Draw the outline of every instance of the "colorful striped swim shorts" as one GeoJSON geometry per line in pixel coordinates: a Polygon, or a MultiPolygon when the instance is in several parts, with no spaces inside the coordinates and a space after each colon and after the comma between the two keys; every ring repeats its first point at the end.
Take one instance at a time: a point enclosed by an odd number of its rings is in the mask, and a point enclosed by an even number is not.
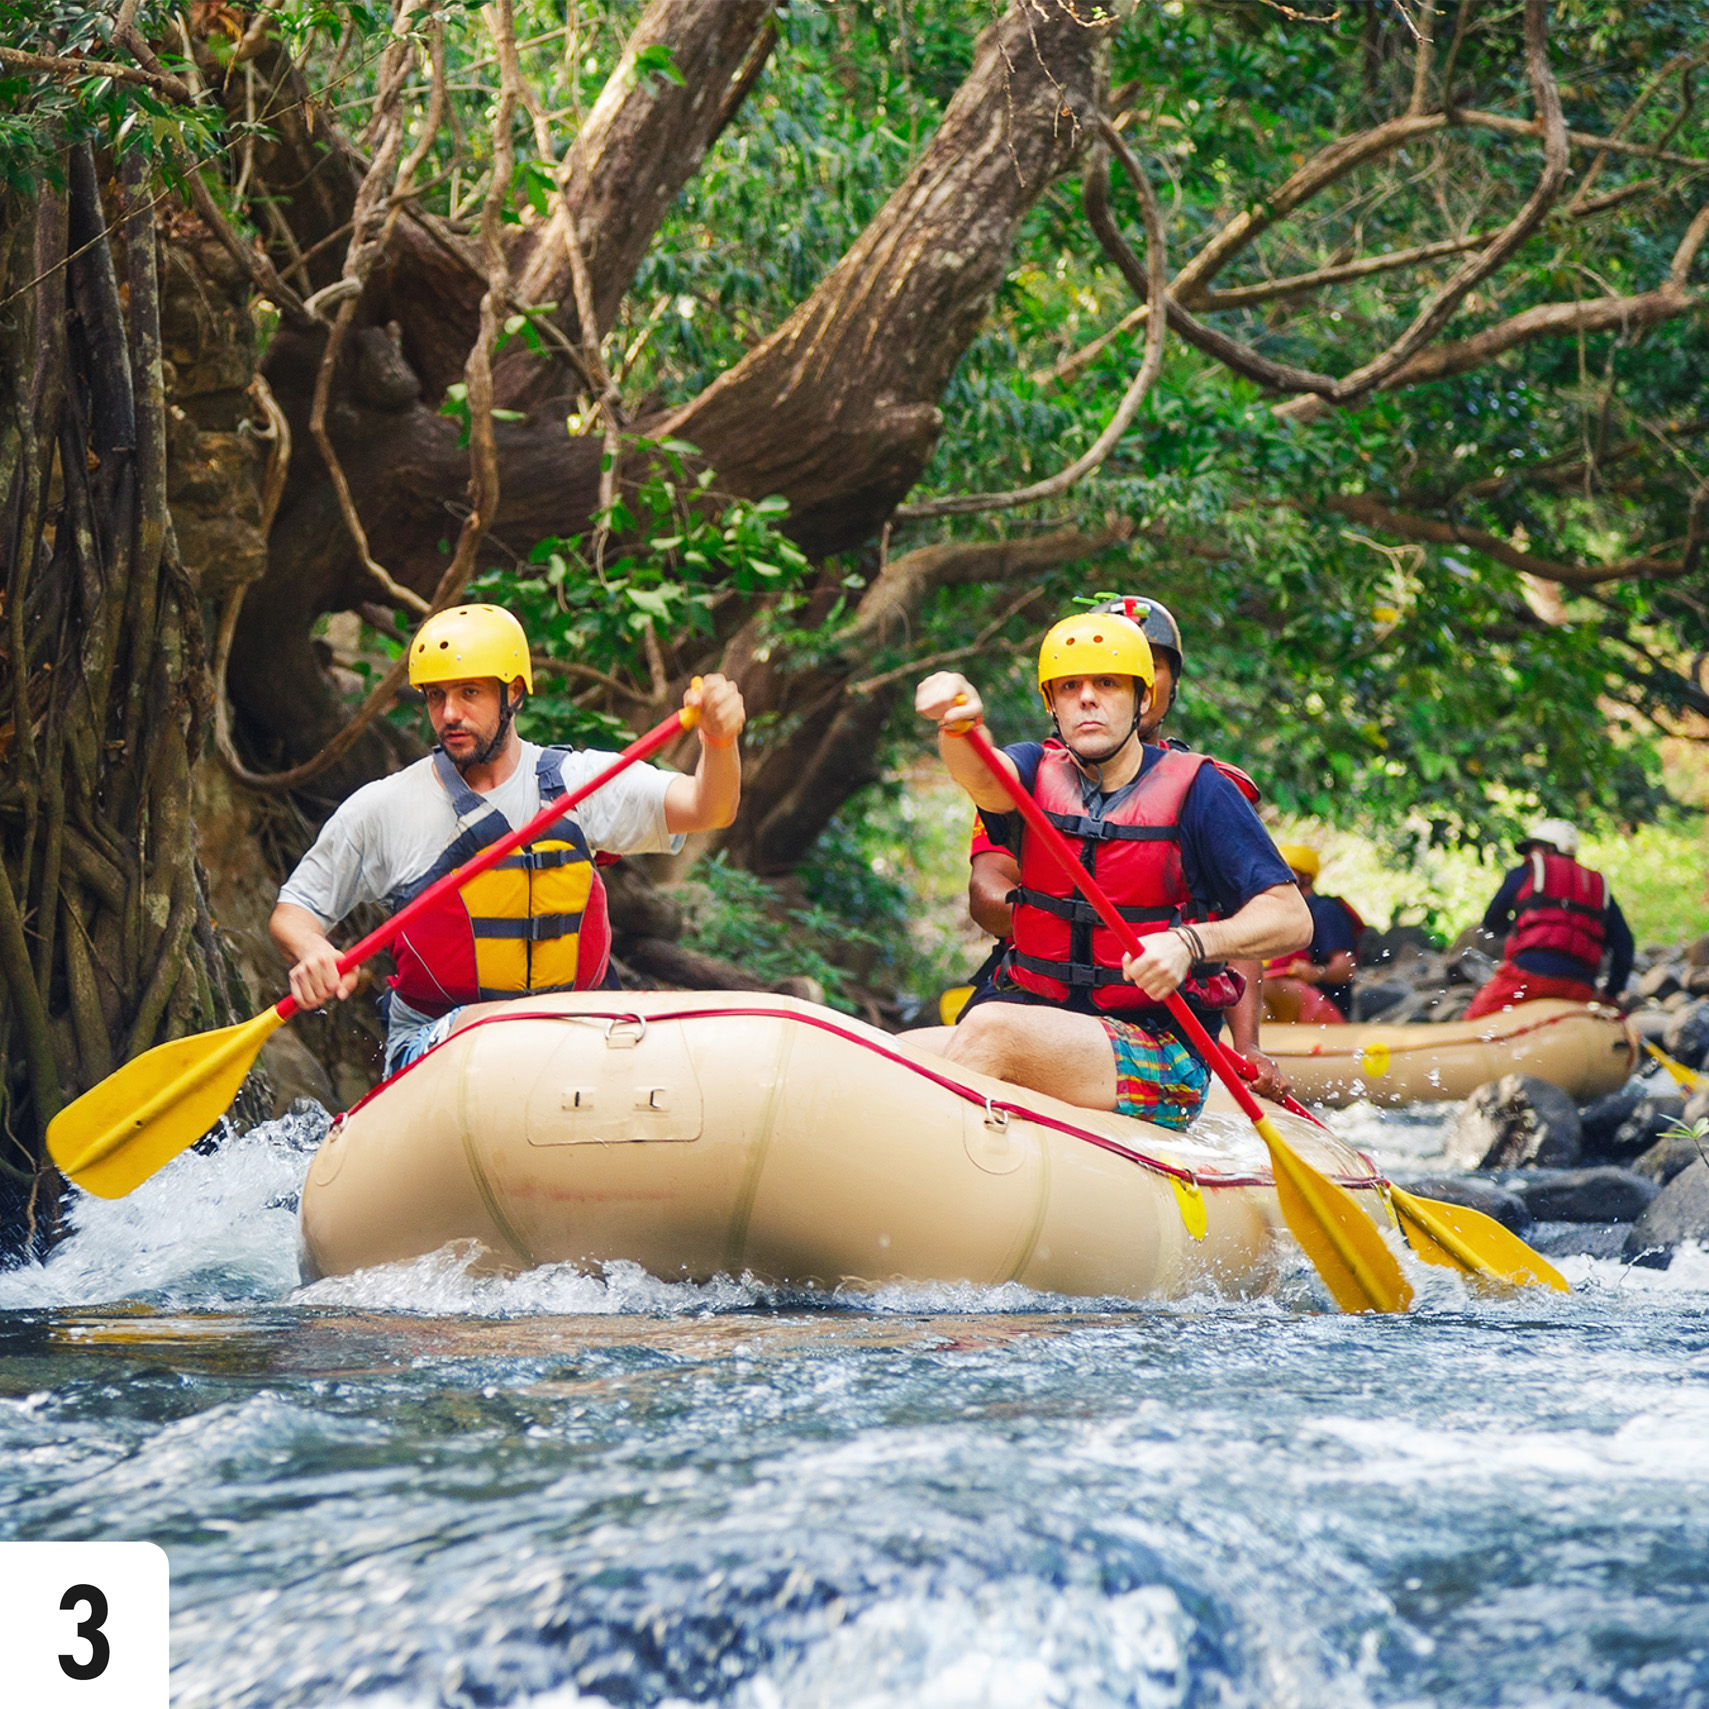
{"type": "Polygon", "coordinates": [[[1198,1114],[1208,1094],[1210,1070],[1186,1045],[1163,1027],[1154,1033],[1133,1022],[1100,1016],[1114,1052],[1117,1082],[1116,1112],[1174,1130],[1184,1130],[1198,1114]]]}

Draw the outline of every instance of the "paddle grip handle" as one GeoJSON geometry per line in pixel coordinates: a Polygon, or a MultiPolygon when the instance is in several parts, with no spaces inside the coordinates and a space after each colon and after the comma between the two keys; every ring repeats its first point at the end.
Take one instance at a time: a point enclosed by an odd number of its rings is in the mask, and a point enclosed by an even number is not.
{"type": "MultiPolygon", "coordinates": [[[[1077,860],[1066,841],[1008,770],[980,725],[971,725],[949,733],[967,741],[1011,800],[1030,830],[1040,838],[1041,844],[1090,903],[1130,957],[1144,956],[1143,944],[1129,922],[1123,919],[1097,882],[1077,860]]],[[[1235,1068],[1229,1052],[1211,1037],[1177,991],[1164,998],[1165,1006],[1181,1026],[1191,1044],[1200,1052],[1248,1118],[1261,1125],[1268,1120],[1235,1068]]]]}
{"type": "MultiPolygon", "coordinates": [[[[338,959],[338,972],[344,975],[390,945],[397,935],[450,894],[492,868],[516,850],[538,839],[548,828],[630,766],[644,760],[699,722],[699,708],[685,706],[627,747],[587,782],[551,803],[525,825],[507,834],[459,867],[437,880],[385,923],[361,939],[338,959]]],[[[273,1007],[282,1022],[290,1019],[301,1010],[294,996],[289,994],[273,1007]]]]}

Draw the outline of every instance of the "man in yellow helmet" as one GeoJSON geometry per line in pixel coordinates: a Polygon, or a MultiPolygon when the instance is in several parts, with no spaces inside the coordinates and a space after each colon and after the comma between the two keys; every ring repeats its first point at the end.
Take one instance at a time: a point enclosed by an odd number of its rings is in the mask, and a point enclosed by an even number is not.
{"type": "MultiPolygon", "coordinates": [[[[1143,743],[1185,749],[1186,743],[1162,737],[1162,725],[1174,703],[1185,664],[1185,643],[1175,616],[1160,600],[1127,594],[1108,598],[1091,607],[1091,615],[1120,614],[1139,626],[1150,648],[1154,673],[1151,699],[1140,721],[1138,736],[1143,743]]],[[[998,940],[985,964],[971,978],[974,991],[978,993],[995,971],[1009,945],[1012,920],[1011,898],[1021,881],[1014,853],[990,841],[976,812],[970,849],[969,912],[974,921],[998,940]]],[[[1225,1012],[1233,1048],[1256,1070],[1252,1088],[1261,1095],[1277,1097],[1287,1094],[1290,1084],[1278,1064],[1260,1049],[1260,964],[1252,960],[1236,968],[1245,987],[1239,1001],[1225,1012]]],[[[1240,768],[1215,757],[1212,762],[1255,807],[1261,799],[1256,784],[1240,768]]]]}
{"type": "MultiPolygon", "coordinates": [[[[357,976],[339,975],[328,931],[362,902],[382,902],[393,910],[610,763],[610,753],[539,747],[520,738],[513,719],[533,681],[527,638],[513,615],[494,605],[472,604],[442,611],[426,621],[409,647],[409,681],[422,690],[437,744],[433,755],[359,790],[334,813],[283,888],[269,927],[291,966],[291,992],[305,1009],[350,995],[357,976]]],[[[535,841],[431,911],[392,945],[398,970],[387,996],[386,1074],[394,1073],[475,1016],[471,1006],[532,991],[596,988],[607,979],[611,928],[594,855],[676,850],[687,833],[728,826],[741,798],[738,738],[745,717],[739,691],[724,677],[712,674],[684,698],[699,709],[700,760],[691,776],[633,764],[535,841]]]]}
{"type": "Polygon", "coordinates": [[[1312,914],[1313,932],[1311,943],[1300,954],[1278,958],[1265,967],[1263,981],[1264,1019],[1278,1023],[1341,1024],[1350,1019],[1358,938],[1365,928],[1362,918],[1344,898],[1315,892],[1321,864],[1317,851],[1305,844],[1288,844],[1280,847],[1312,914]]]}
{"type": "Polygon", "coordinates": [[[1110,1109],[1178,1130],[1195,1118],[1208,1091],[1209,1067],[1181,1037],[1162,1000],[1178,989],[1213,1034],[1239,993],[1225,962],[1285,953],[1309,941],[1310,915],[1268,834],[1239,790],[1204,755],[1144,745],[1140,733],[1153,700],[1155,671],[1145,634],[1127,617],[1109,612],[1066,618],[1044,637],[1038,684],[1061,746],[1022,742],[1004,750],[1004,764],[1079,851],[1081,860],[1147,943],[1144,956],[1131,960],[1012,810],[1010,799],[955,730],[983,713],[978,691],[959,673],[939,672],[919,684],[915,709],[938,724],[940,752],[951,774],[977,805],[993,840],[1016,853],[1022,879],[1013,914],[1013,940],[984,999],[966,1008],[943,1049],[950,1060],[1086,1107],[1110,1109]]]}

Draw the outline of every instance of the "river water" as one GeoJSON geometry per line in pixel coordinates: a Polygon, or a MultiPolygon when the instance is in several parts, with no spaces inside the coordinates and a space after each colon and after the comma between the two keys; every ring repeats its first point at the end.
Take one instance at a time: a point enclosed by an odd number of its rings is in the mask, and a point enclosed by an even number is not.
{"type": "MultiPolygon", "coordinates": [[[[733,1705],[735,1709],[1093,1706],[1709,1706],[1709,1256],[1686,1253],[1664,1274],[1583,1257],[1560,1262],[1575,1291],[1480,1302],[1443,1271],[1419,1272],[1420,1309],[1398,1320],[1337,1317],[1303,1274],[1277,1299],[1140,1306],[1039,1297],[1018,1289],[898,1289],[865,1299],[781,1297],[737,1279],[689,1288],[620,1269],[600,1280],[547,1270],[508,1282],[471,1280],[456,1255],[299,1289],[292,1205],[319,1123],[286,1118],[206,1156],[186,1154],[127,1201],[79,1203],[77,1232],[44,1266],[0,1273],[0,1538],[150,1538],[172,1561],[175,1706],[733,1705]]],[[[1443,1116],[1351,1114],[1341,1125],[1397,1170],[1431,1161],[1443,1116]]]]}

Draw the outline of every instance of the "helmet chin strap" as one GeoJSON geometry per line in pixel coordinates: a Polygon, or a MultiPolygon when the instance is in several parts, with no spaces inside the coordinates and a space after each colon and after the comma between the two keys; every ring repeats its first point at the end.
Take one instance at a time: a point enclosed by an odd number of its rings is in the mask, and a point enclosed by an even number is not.
{"type": "Polygon", "coordinates": [[[452,760],[460,774],[465,774],[471,769],[489,764],[503,748],[511,724],[522,697],[512,702],[509,683],[501,683],[501,713],[495,733],[492,738],[463,761],[452,760]]]}

